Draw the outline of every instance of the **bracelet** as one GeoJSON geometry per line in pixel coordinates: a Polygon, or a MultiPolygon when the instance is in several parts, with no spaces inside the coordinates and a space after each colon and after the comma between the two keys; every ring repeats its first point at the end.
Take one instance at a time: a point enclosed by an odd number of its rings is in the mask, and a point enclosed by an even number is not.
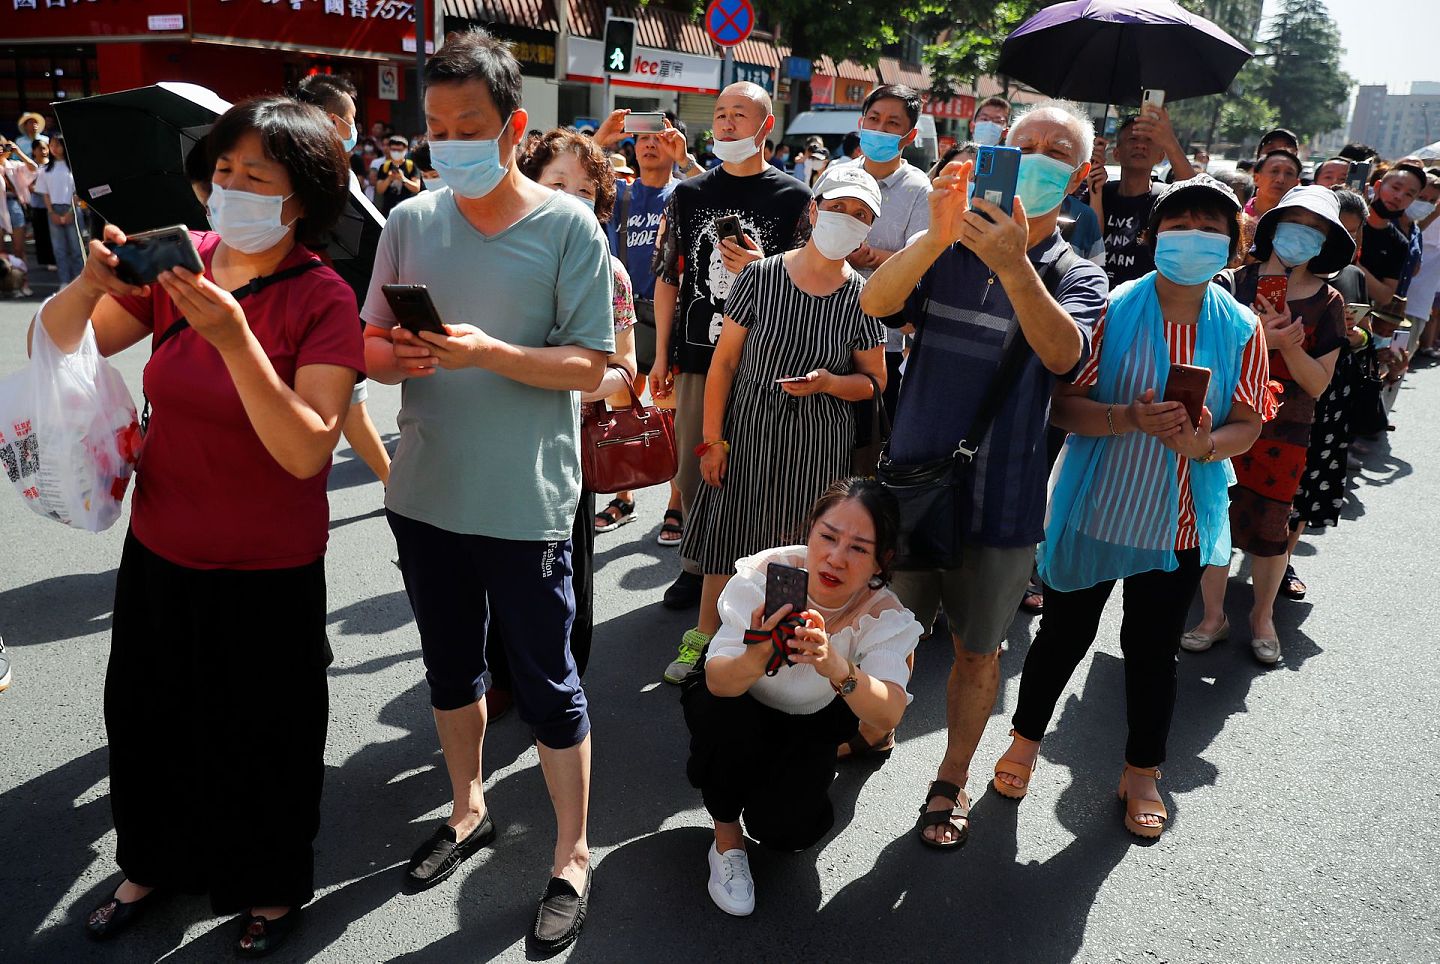
{"type": "Polygon", "coordinates": [[[1210,463],[1215,459],[1216,453],[1216,444],[1213,435],[1210,438],[1210,447],[1208,453],[1204,456],[1195,460],[1201,463],[1210,463]]]}
{"type": "Polygon", "coordinates": [[[1107,423],[1111,437],[1120,437],[1121,433],[1116,430],[1113,420],[1113,412],[1114,404],[1107,405],[1106,412],[1107,423]]]}
{"type": "Polygon", "coordinates": [[[723,439],[713,441],[703,442],[697,445],[694,450],[695,457],[703,457],[708,449],[714,446],[722,446],[727,456],[731,450],[731,446],[729,442],[723,439]]]}

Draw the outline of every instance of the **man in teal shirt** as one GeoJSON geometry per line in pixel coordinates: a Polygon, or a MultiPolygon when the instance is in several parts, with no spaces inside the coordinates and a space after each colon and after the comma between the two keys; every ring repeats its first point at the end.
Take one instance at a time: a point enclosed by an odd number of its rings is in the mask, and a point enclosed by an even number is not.
{"type": "Polygon", "coordinates": [[[385,501],[421,643],[436,724],[453,792],[452,814],[410,859],[409,876],[413,888],[432,887],[496,835],[484,798],[480,763],[490,677],[485,657],[486,626],[503,626],[519,715],[535,732],[543,772],[556,811],[558,834],[551,874],[530,936],[542,949],[559,950],[577,937],[589,897],[590,859],[586,833],[591,751],[586,703],[567,640],[575,611],[570,582],[570,533],[581,488],[578,392],[596,389],[613,346],[612,269],[604,235],[592,214],[565,196],[529,181],[516,167],[516,151],[527,129],[518,64],[505,46],[479,30],[452,36],[425,65],[425,107],[432,160],[446,187],[419,195],[393,211],[382,235],[365,308],[367,366],[371,379],[403,385],[399,443],[385,501]],[[424,284],[447,331],[417,334],[397,325],[381,286],[389,283],[424,284]]]}

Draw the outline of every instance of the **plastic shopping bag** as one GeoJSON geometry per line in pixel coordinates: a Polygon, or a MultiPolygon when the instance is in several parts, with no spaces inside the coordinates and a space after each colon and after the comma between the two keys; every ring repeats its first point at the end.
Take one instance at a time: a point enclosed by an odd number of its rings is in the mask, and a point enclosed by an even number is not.
{"type": "Polygon", "coordinates": [[[98,533],[114,524],[121,512],[121,503],[138,456],[140,432],[133,400],[123,378],[99,353],[93,330],[88,325],[77,351],[67,356],[55,345],[41,323],[35,323],[30,365],[0,380],[0,463],[11,483],[33,511],[69,526],[98,533]]]}

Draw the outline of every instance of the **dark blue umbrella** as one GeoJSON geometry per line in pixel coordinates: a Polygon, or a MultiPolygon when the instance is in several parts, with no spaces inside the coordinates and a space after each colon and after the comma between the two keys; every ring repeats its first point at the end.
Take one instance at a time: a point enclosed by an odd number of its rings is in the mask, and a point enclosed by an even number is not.
{"type": "Polygon", "coordinates": [[[1225,92],[1242,66],[1254,55],[1247,48],[1209,20],[1186,11],[1172,0],[1070,0],[1047,7],[1028,19],[1005,39],[995,72],[1023,82],[1045,94],[1085,102],[1138,106],[1143,89],[1163,89],[1167,102],[1225,92]]]}

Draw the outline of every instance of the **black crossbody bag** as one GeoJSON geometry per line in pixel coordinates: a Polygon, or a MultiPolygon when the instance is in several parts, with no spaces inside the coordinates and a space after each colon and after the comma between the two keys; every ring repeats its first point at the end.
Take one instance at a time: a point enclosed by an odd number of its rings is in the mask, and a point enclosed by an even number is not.
{"type": "MultiPolygon", "coordinates": [[[[881,455],[875,478],[894,495],[900,507],[900,529],[893,569],[899,570],[954,569],[961,564],[966,529],[973,502],[974,460],[994,419],[1012,389],[1028,348],[1017,319],[1002,361],[983,398],[971,426],[950,455],[924,463],[904,464],[893,461],[887,451],[881,455]]],[[[1041,280],[1053,298],[1064,275],[1081,260],[1067,244],[1062,254],[1041,271],[1041,280]]],[[[924,328],[917,335],[914,350],[918,350],[923,337],[924,328]]]]}
{"type": "MultiPolygon", "coordinates": [[[[229,293],[238,301],[249,295],[254,294],[273,284],[301,275],[311,270],[322,266],[322,261],[310,260],[272,274],[256,278],[229,293]]],[[[152,349],[151,358],[160,350],[163,345],[190,326],[188,319],[182,316],[168,327],[162,334],[152,349]]],[[[142,387],[144,403],[139,423],[142,436],[148,431],[151,407],[148,396],[144,395],[142,387]]]]}

